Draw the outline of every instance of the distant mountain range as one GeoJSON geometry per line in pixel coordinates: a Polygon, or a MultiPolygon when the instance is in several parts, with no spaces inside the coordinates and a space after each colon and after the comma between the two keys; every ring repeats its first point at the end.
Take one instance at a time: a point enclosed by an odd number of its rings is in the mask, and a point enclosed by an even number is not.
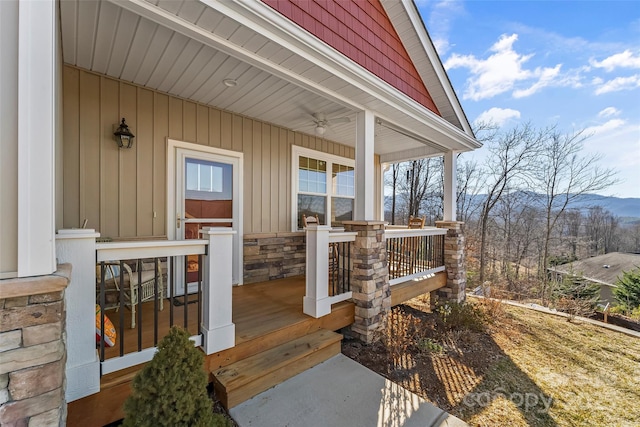
{"type": "Polygon", "coordinates": [[[579,197],[572,207],[577,208],[586,209],[593,206],[600,206],[617,216],[623,218],[640,218],[640,198],[620,198],[590,194],[579,197]]]}
{"type": "MultiPolygon", "coordinates": [[[[586,212],[590,207],[599,206],[618,217],[624,222],[633,222],[640,221],[640,198],[623,198],[604,196],[593,194],[586,194],[576,198],[569,207],[575,209],[580,209],[586,212]]],[[[486,195],[481,194],[473,197],[472,202],[478,204],[482,203],[486,195]]],[[[543,198],[544,196],[540,194],[529,194],[532,201],[537,199],[540,203],[544,203],[543,198]]],[[[388,195],[384,200],[388,211],[391,205],[391,199],[388,195]]]]}

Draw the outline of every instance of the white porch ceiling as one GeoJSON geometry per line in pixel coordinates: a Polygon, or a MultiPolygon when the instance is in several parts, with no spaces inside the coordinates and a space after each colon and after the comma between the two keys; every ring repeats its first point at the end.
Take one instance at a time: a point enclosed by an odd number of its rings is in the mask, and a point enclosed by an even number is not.
{"type": "MultiPolygon", "coordinates": [[[[297,53],[292,49],[276,43],[253,29],[200,2],[192,1],[150,1],[136,0],[113,3],[109,1],[63,0],[60,4],[64,62],[102,74],[291,129],[312,134],[315,128],[310,113],[325,113],[328,118],[349,116],[352,122],[332,125],[324,138],[354,147],[356,104],[381,112],[385,111],[384,103],[297,53]],[[226,87],[222,81],[229,78],[237,81],[237,87],[226,87]],[[292,82],[287,76],[301,76],[299,81],[292,82]],[[328,88],[326,93],[317,88],[328,88]]],[[[382,125],[376,125],[376,153],[393,157],[395,153],[407,150],[425,155],[441,151],[425,145],[424,141],[437,141],[433,136],[423,134],[418,127],[411,135],[420,135],[422,142],[382,125]]],[[[377,115],[387,122],[403,121],[402,112],[377,115]]]]}

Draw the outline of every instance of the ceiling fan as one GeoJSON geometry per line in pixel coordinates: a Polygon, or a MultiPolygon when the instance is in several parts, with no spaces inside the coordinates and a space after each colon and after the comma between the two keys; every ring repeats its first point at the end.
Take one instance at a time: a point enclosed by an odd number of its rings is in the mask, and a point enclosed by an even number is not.
{"type": "Polygon", "coordinates": [[[325,113],[314,113],[309,115],[315,125],[315,133],[320,136],[323,136],[325,133],[327,128],[334,124],[347,123],[352,120],[348,117],[339,117],[331,119],[327,118],[325,113]]]}

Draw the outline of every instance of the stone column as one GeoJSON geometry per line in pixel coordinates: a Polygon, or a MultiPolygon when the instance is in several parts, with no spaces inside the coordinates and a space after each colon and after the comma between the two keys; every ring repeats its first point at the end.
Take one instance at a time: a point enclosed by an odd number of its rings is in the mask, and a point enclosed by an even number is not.
{"type": "Polygon", "coordinates": [[[14,279],[0,280],[0,426],[64,426],[66,422],[65,381],[65,366],[66,352],[64,338],[65,312],[65,289],[68,285],[71,272],[71,265],[63,265],[53,275],[14,279]]]}
{"type": "Polygon", "coordinates": [[[446,287],[431,292],[431,305],[433,309],[438,301],[452,301],[460,303],[465,301],[466,297],[466,267],[464,249],[465,243],[463,226],[464,222],[450,221],[436,221],[436,227],[448,230],[444,240],[444,260],[447,276],[446,287]]]}
{"type": "Polygon", "coordinates": [[[391,293],[389,283],[386,247],[386,241],[384,233],[385,221],[344,221],[345,232],[357,232],[352,258],[353,271],[351,281],[351,288],[355,305],[355,321],[351,328],[351,334],[365,343],[375,342],[379,337],[378,331],[383,327],[386,316],[391,307],[391,293]]]}

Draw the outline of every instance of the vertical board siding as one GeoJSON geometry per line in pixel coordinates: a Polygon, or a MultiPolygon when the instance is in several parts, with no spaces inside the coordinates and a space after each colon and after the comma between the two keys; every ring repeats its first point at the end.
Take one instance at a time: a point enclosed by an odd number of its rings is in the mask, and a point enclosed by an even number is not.
{"type": "Polygon", "coordinates": [[[104,237],[117,238],[167,236],[166,142],[168,138],[242,152],[244,156],[243,184],[244,233],[269,233],[291,231],[291,145],[297,145],[354,159],[353,148],[175,97],[69,66],[64,66],[64,182],[63,223],[65,227],[78,227],[84,219],[104,237]],[[134,146],[127,150],[118,148],[112,134],[123,116],[135,135],[134,146]]]}
{"type": "Polygon", "coordinates": [[[63,135],[70,142],[63,145],[63,183],[64,187],[63,196],[63,228],[81,227],[80,210],[80,151],[79,120],[65,120],[66,116],[75,117],[79,117],[80,98],[79,77],[79,70],[66,67],[63,70],[63,86],[65,89],[65,95],[63,99],[63,135]]]}

